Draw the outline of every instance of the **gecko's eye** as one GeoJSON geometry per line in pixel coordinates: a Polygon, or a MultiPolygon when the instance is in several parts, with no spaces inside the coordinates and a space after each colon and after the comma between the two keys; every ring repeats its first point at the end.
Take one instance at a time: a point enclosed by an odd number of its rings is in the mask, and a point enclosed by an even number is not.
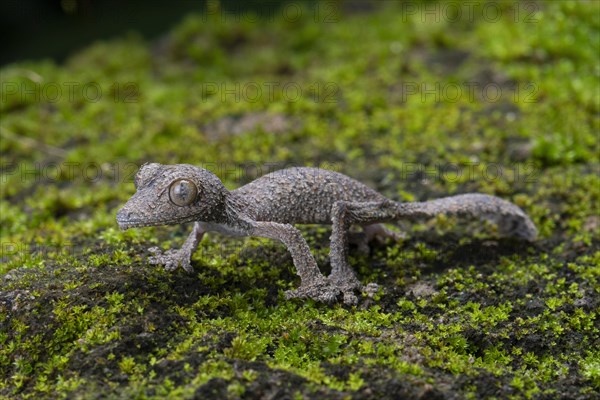
{"type": "Polygon", "coordinates": [[[191,204],[196,199],[198,192],[197,187],[191,181],[184,179],[180,179],[171,183],[169,189],[169,198],[172,203],[178,206],[186,206],[191,204]]]}

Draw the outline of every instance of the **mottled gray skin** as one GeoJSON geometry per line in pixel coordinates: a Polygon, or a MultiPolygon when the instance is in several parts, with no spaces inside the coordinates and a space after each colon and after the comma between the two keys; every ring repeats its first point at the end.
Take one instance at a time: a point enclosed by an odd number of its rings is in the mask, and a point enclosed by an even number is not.
{"type": "Polygon", "coordinates": [[[341,294],[346,305],[357,303],[356,290],[363,290],[370,294],[378,288],[375,284],[361,285],[347,261],[349,230],[351,225],[361,225],[369,237],[379,236],[396,238],[400,236],[379,223],[415,218],[432,217],[440,213],[493,220],[498,224],[500,234],[534,240],[537,234],[534,224],[518,206],[496,197],[482,194],[465,194],[424,202],[398,203],[387,198],[356,180],[336,172],[314,168],[290,168],[271,173],[233,191],[228,191],[214,174],[204,169],[190,165],[164,165],[154,163],[141,166],[135,180],[137,191],[116,215],[120,229],[138,227],[195,222],[193,230],[181,249],[162,253],[156,248],[148,249],[154,254],[148,261],[153,264],[163,264],[168,271],[181,266],[187,271],[193,271],[189,261],[205,232],[212,231],[235,236],[258,236],[281,241],[289,250],[301,281],[299,289],[286,292],[288,298],[301,297],[329,303],[337,300],[341,294]],[[328,278],[322,275],[305,240],[293,224],[332,224],[330,257],[332,270],[328,278]]]}

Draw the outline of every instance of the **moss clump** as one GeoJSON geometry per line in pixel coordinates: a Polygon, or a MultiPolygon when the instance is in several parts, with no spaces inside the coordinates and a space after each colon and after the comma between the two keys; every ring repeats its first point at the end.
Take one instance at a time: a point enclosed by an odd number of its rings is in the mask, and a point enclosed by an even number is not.
{"type": "MultiPolygon", "coordinates": [[[[0,396],[13,398],[98,397],[188,398],[193,397],[387,398],[393,395],[414,398],[592,398],[600,388],[598,309],[600,281],[598,145],[598,3],[566,1],[522,4],[506,2],[490,5],[501,13],[494,20],[477,5],[471,18],[434,18],[424,7],[444,9],[446,3],[414,3],[414,10],[390,1],[358,14],[346,3],[302,5],[301,17],[291,18],[277,12],[255,19],[224,14],[190,16],[158,43],[147,43],[135,35],[92,45],[59,66],[51,62],[24,62],[2,68],[1,180],[0,396]],[[147,246],[176,247],[186,235],[186,227],[116,230],[115,211],[133,192],[132,178],[139,164],[147,161],[199,164],[214,171],[232,188],[276,168],[295,165],[317,165],[347,173],[400,200],[419,200],[468,191],[492,193],[516,202],[532,216],[542,236],[535,244],[493,239],[494,225],[463,227],[445,216],[405,228],[410,236],[402,242],[375,246],[367,256],[354,248],[350,256],[361,280],[381,283],[383,292],[353,308],[284,300],[282,292],[297,285],[290,257],[282,246],[267,240],[207,236],[192,259],[196,274],[170,273],[146,263],[147,246]]],[[[302,227],[320,265],[328,269],[328,227],[302,227]]]]}

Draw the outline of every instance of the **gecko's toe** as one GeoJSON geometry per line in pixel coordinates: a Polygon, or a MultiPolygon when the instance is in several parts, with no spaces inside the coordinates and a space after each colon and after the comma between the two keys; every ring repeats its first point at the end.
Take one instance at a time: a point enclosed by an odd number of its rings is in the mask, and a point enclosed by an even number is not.
{"type": "Polygon", "coordinates": [[[148,259],[148,263],[151,265],[158,265],[158,266],[162,265],[166,267],[167,266],[167,262],[164,260],[160,258],[154,257],[149,257],[148,259]]]}
{"type": "Polygon", "coordinates": [[[286,291],[285,294],[286,299],[297,298],[310,298],[317,301],[329,304],[336,302],[341,291],[324,280],[322,282],[310,284],[311,285],[301,285],[298,289],[286,291]]]}
{"type": "Polygon", "coordinates": [[[148,258],[148,263],[152,265],[161,265],[165,264],[161,256],[151,256],[149,257],[148,258]]]}
{"type": "Polygon", "coordinates": [[[188,254],[182,254],[180,250],[171,249],[164,252],[156,247],[154,247],[147,250],[154,255],[148,257],[149,264],[154,265],[163,265],[165,270],[169,272],[175,271],[180,266],[189,273],[193,272],[193,269],[190,263],[188,254]]]}
{"type": "Polygon", "coordinates": [[[357,290],[364,294],[369,298],[373,298],[379,289],[379,285],[374,283],[370,283],[366,285],[354,286],[349,286],[341,289],[344,295],[343,300],[344,304],[349,305],[354,305],[358,304],[358,298],[355,294],[357,290]]]}
{"type": "Polygon", "coordinates": [[[343,303],[347,305],[355,305],[358,303],[358,299],[356,295],[355,295],[353,291],[347,291],[343,292],[343,303]]]}
{"type": "Polygon", "coordinates": [[[163,251],[159,248],[155,246],[153,247],[148,248],[148,251],[153,254],[161,254],[162,252],[163,251]]]}
{"type": "Polygon", "coordinates": [[[375,283],[368,283],[367,285],[362,288],[363,293],[365,293],[369,298],[373,298],[376,293],[377,293],[379,289],[379,285],[375,283]]]}
{"type": "Polygon", "coordinates": [[[190,262],[188,260],[184,260],[181,264],[181,267],[188,273],[193,273],[194,271],[193,267],[192,267],[190,262]]]}
{"type": "Polygon", "coordinates": [[[319,302],[322,302],[327,304],[334,303],[337,299],[337,293],[331,292],[315,292],[307,290],[303,288],[302,290],[289,290],[285,292],[285,298],[289,300],[295,298],[305,299],[309,298],[319,302]]]}
{"type": "Polygon", "coordinates": [[[164,263],[164,267],[165,271],[169,272],[173,272],[174,271],[178,268],[179,264],[175,262],[171,261],[167,261],[164,263]]]}
{"type": "Polygon", "coordinates": [[[167,262],[166,257],[166,253],[163,253],[163,252],[160,248],[156,247],[150,247],[152,248],[148,248],[148,250],[152,255],[148,257],[148,262],[153,265],[162,265],[166,263],[167,262]]]}
{"type": "Polygon", "coordinates": [[[358,302],[358,298],[355,293],[361,292],[372,299],[379,289],[378,285],[374,283],[370,283],[366,285],[362,285],[358,279],[353,275],[345,275],[340,278],[339,275],[330,275],[328,278],[332,285],[338,288],[343,294],[343,303],[349,305],[356,305],[358,302]]]}
{"type": "Polygon", "coordinates": [[[343,287],[340,289],[343,294],[343,303],[347,305],[357,305],[359,301],[357,294],[356,296],[357,291],[364,293],[367,297],[372,298],[376,294],[379,289],[378,284],[370,283],[365,286],[360,285],[359,287],[353,286],[355,285],[343,287]]]}

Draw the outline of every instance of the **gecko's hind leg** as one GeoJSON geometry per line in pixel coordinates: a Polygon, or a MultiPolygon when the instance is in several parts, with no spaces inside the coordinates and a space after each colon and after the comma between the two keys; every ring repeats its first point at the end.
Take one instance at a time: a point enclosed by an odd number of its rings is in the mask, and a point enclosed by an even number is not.
{"type": "Polygon", "coordinates": [[[365,254],[369,254],[371,243],[375,242],[379,243],[383,243],[388,239],[394,242],[397,242],[406,238],[406,234],[403,232],[390,229],[383,224],[378,223],[374,224],[362,225],[362,231],[358,232],[350,231],[348,238],[350,244],[355,245],[360,253],[365,254]]]}
{"type": "Polygon", "coordinates": [[[363,226],[363,230],[366,236],[367,241],[370,242],[377,240],[378,241],[383,242],[387,239],[394,241],[399,241],[406,238],[407,236],[404,232],[393,230],[380,223],[375,224],[371,224],[363,226]]]}
{"type": "MultiPolygon", "coordinates": [[[[361,203],[340,201],[335,203],[332,209],[332,229],[330,255],[331,273],[328,278],[331,283],[340,289],[344,296],[344,304],[356,304],[358,300],[355,294],[355,290],[362,290],[371,293],[377,290],[377,285],[371,283],[365,286],[360,283],[348,262],[348,255],[349,229],[352,224],[369,225],[393,220],[397,213],[397,204],[391,201],[375,202],[367,202],[361,203]]],[[[370,229],[379,230],[375,227],[370,229]]]]}
{"type": "Polygon", "coordinates": [[[312,254],[305,240],[299,230],[291,225],[272,222],[255,221],[252,235],[278,240],[282,242],[287,248],[291,255],[297,272],[301,279],[301,285],[297,289],[285,292],[286,298],[309,298],[326,303],[331,303],[337,300],[340,290],[325,278],[320,271],[312,254]]]}

